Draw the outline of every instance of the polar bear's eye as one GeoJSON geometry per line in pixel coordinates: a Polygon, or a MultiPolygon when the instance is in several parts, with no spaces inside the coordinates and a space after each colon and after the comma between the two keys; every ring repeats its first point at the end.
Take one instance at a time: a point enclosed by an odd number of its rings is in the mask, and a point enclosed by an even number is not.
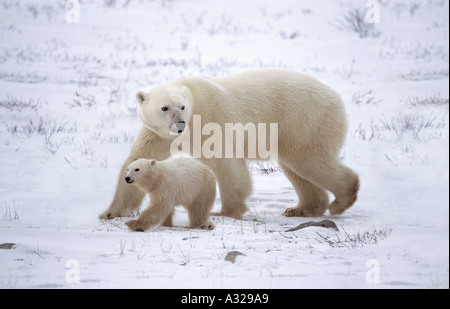
{"type": "Polygon", "coordinates": [[[135,172],[138,172],[139,170],[139,168],[137,168],[136,167],[135,172]]]}
{"type": "Polygon", "coordinates": [[[166,106],[162,107],[161,110],[165,112],[166,110],[167,112],[169,108],[166,106]]]}
{"type": "Polygon", "coordinates": [[[181,110],[185,110],[185,106],[183,105],[181,108],[181,110]]]}

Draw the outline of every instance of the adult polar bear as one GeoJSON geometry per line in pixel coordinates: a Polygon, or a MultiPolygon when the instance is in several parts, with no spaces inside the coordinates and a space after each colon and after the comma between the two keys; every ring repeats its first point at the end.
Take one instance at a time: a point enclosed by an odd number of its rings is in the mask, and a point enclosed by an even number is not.
{"type": "MultiPolygon", "coordinates": [[[[138,92],[137,97],[140,107],[140,116],[144,123],[121,170],[114,198],[109,208],[99,218],[106,219],[127,215],[139,207],[145,194],[133,186],[128,186],[124,180],[127,167],[132,161],[141,158],[163,160],[169,157],[171,144],[178,135],[169,133],[184,131],[184,124],[191,128],[184,133],[192,132],[192,115],[200,115],[203,123],[217,123],[224,131],[226,123],[249,123],[262,124],[278,123],[278,163],[293,186],[298,196],[298,205],[285,211],[284,216],[296,216],[315,217],[323,215],[327,209],[333,214],[341,214],[355,202],[359,186],[359,178],[352,170],[341,163],[338,154],[344,142],[347,131],[346,115],[342,101],[336,92],[312,77],[294,72],[281,70],[258,70],[215,79],[195,78],[185,78],[155,87],[148,93],[138,92]],[[331,191],[336,197],[330,205],[327,190],[331,191]]],[[[218,181],[222,205],[219,215],[240,218],[248,209],[245,201],[252,191],[251,178],[244,158],[209,158],[201,157],[201,161],[212,169],[218,181]]],[[[206,137],[202,135],[201,145],[206,137]]]]}

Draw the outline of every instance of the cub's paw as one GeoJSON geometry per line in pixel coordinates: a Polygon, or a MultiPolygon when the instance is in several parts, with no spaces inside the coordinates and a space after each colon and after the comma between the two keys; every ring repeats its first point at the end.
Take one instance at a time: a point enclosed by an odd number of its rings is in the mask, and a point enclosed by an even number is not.
{"type": "Polygon", "coordinates": [[[149,228],[140,220],[138,219],[136,220],[131,220],[127,222],[126,221],[126,225],[130,228],[128,229],[139,232],[143,232],[149,228]]]}

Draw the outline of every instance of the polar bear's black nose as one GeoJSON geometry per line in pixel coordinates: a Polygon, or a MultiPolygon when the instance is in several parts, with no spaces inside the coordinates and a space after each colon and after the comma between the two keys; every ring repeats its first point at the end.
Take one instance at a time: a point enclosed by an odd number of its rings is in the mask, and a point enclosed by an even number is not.
{"type": "Polygon", "coordinates": [[[178,128],[178,133],[182,133],[185,127],[186,126],[185,121],[180,121],[176,123],[176,127],[178,128]]]}
{"type": "Polygon", "coordinates": [[[132,183],[132,182],[130,178],[131,177],[126,177],[125,180],[127,183],[132,183]]]}

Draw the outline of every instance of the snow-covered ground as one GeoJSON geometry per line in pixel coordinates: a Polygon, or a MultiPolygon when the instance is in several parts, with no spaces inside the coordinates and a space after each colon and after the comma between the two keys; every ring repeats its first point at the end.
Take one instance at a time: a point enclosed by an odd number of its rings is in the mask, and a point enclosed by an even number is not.
{"type": "MultiPolygon", "coordinates": [[[[0,244],[15,243],[12,249],[0,248],[0,288],[395,288],[449,288],[449,3],[445,0],[411,1],[404,0],[384,1],[295,1],[231,1],[121,0],[83,1],[71,8],[62,1],[0,0],[0,244]],[[293,232],[284,231],[312,219],[283,217],[282,212],[297,203],[295,192],[280,170],[264,174],[266,165],[251,164],[255,188],[248,202],[251,208],[242,220],[220,217],[211,217],[217,228],[212,231],[187,230],[187,213],[179,207],[175,221],[180,228],[158,228],[142,233],[131,232],[125,226],[126,218],[100,222],[98,216],[111,202],[119,169],[140,126],[134,98],[136,91],[185,76],[214,77],[258,68],[283,68],[311,74],[337,90],[343,96],[349,118],[349,135],[342,152],[343,160],[360,174],[361,188],[358,202],[341,216],[324,215],[336,223],[340,230],[311,227],[293,232]],[[370,9],[379,23],[360,23],[370,9]],[[240,251],[234,263],[224,260],[229,251],[240,251]],[[67,23],[74,20],[79,8],[79,23],[67,23]]],[[[220,210],[220,200],[217,196],[215,210],[220,210]]]]}

